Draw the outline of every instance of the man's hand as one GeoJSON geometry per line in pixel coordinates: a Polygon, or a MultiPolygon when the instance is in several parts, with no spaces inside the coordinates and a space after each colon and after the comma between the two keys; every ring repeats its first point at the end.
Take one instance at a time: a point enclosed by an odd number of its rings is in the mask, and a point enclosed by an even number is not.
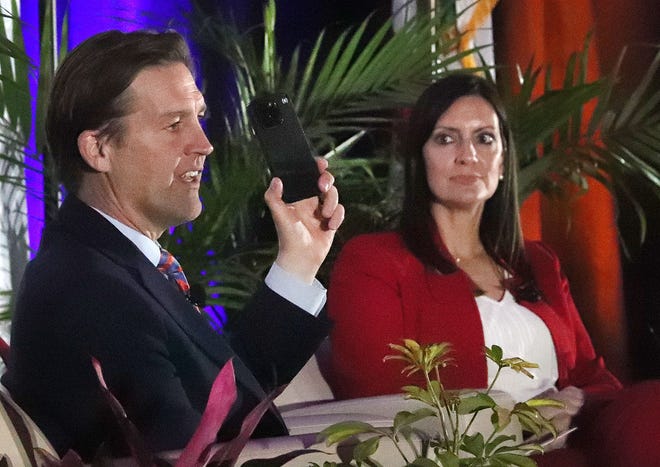
{"type": "Polygon", "coordinates": [[[311,283],[330,249],[336,231],[344,220],[344,208],[340,203],[332,174],[326,171],[328,163],[325,159],[317,158],[320,174],[317,184],[322,195],[287,204],[282,200],[283,184],[279,178],[273,178],[264,196],[273,218],[278,236],[279,248],[276,262],[282,268],[307,283],[311,283]]]}

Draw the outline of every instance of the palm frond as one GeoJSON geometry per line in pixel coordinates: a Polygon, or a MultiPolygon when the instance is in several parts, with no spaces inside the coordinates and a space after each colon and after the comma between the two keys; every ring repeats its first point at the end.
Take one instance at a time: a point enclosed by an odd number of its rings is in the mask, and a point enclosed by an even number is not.
{"type": "MultiPolygon", "coordinates": [[[[584,193],[588,188],[590,179],[602,183],[621,203],[624,199],[636,214],[639,224],[639,236],[635,243],[643,242],[646,230],[648,207],[660,203],[660,92],[659,87],[660,49],[656,54],[647,71],[632,92],[623,95],[618,85],[618,67],[611,75],[592,82],[586,82],[586,67],[589,37],[582,52],[574,54],[568,64],[562,87],[554,90],[549,88],[551,69],[545,69],[546,91],[537,99],[531,99],[532,91],[542,75],[542,70],[529,67],[521,74],[521,89],[517,95],[508,94],[507,100],[512,118],[512,125],[520,160],[520,199],[539,189],[547,193],[562,193],[564,183],[576,184],[584,193]],[[640,184],[646,194],[651,194],[654,200],[640,200],[640,184]],[[594,103],[591,113],[584,110],[594,103]]],[[[628,251],[626,239],[622,237],[622,246],[628,251]]],[[[618,62],[623,63],[623,55],[618,62]]]]}
{"type": "Polygon", "coordinates": [[[3,21],[0,21],[0,113],[2,117],[0,121],[0,141],[2,148],[0,155],[0,183],[4,183],[19,187],[24,187],[24,180],[22,173],[24,166],[24,149],[30,132],[31,118],[30,96],[28,84],[28,75],[29,59],[25,53],[17,5],[14,0],[11,12],[2,13],[3,21]],[[9,18],[11,23],[11,38],[5,26],[4,18],[9,18]]]}

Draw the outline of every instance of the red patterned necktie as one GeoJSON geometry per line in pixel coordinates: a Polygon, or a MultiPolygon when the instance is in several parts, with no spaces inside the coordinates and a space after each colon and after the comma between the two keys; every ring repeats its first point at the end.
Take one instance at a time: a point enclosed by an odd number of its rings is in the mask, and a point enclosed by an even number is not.
{"type": "Polygon", "coordinates": [[[189,296],[190,286],[182,269],[179,263],[174,256],[165,249],[161,248],[161,256],[157,267],[169,280],[173,280],[181,291],[187,296],[189,296]]]}
{"type": "Polygon", "coordinates": [[[201,309],[199,304],[195,300],[191,298],[190,291],[190,286],[180,264],[172,254],[163,248],[161,246],[161,256],[157,268],[160,272],[164,274],[167,279],[175,282],[178,287],[183,293],[188,301],[198,313],[201,313],[201,309]]]}

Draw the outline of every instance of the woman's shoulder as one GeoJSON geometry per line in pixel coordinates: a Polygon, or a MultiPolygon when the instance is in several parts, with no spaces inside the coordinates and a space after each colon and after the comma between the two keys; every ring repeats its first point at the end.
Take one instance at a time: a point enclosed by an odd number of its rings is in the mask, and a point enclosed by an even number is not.
{"type": "Polygon", "coordinates": [[[362,234],[353,237],[345,243],[342,249],[342,255],[369,255],[378,254],[379,257],[388,256],[396,256],[394,257],[406,256],[410,254],[404,243],[402,236],[397,231],[385,231],[381,232],[377,232],[362,234]]]}
{"type": "Polygon", "coordinates": [[[405,261],[409,258],[414,258],[407,248],[400,234],[394,231],[387,231],[385,232],[377,232],[357,235],[346,242],[341,249],[340,258],[346,261],[358,261],[361,259],[368,261],[372,264],[378,263],[379,264],[405,261]]]}
{"type": "Polygon", "coordinates": [[[399,232],[393,231],[382,231],[380,232],[375,232],[356,235],[346,242],[344,248],[380,248],[384,247],[393,248],[400,248],[405,249],[402,237],[399,232]]]}

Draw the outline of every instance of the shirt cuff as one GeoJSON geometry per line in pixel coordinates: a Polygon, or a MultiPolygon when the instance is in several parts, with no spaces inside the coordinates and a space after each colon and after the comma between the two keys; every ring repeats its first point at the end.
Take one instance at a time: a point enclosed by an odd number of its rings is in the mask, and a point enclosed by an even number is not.
{"type": "Polygon", "coordinates": [[[326,301],[326,290],[320,282],[316,279],[310,284],[308,284],[289,273],[274,262],[265,279],[266,285],[273,291],[279,295],[305,311],[314,316],[318,316],[326,301]]]}

